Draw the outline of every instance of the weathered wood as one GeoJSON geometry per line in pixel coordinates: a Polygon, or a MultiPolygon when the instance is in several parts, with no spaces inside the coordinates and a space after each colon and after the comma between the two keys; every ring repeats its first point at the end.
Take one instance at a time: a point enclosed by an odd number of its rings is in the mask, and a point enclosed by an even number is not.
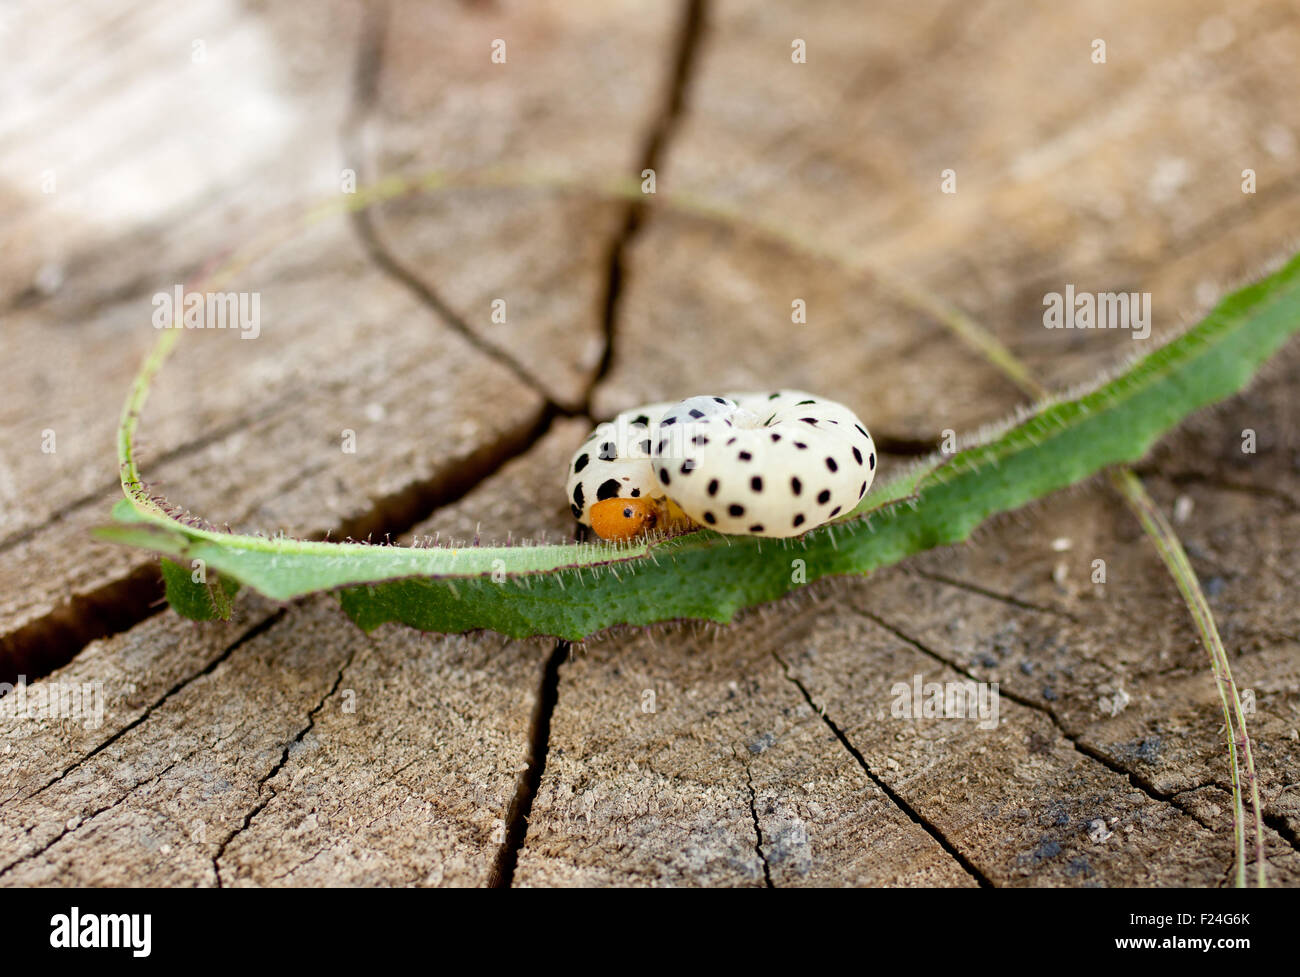
{"type": "Polygon", "coordinates": [[[7,175],[0,236],[22,246],[8,249],[0,268],[0,305],[80,310],[81,315],[46,317],[45,324],[82,325],[96,302],[151,292],[184,279],[224,251],[265,231],[270,216],[298,213],[308,204],[340,191],[339,129],[351,110],[355,48],[337,39],[358,34],[366,4],[360,0],[330,0],[310,12],[283,5],[246,18],[215,0],[201,0],[178,10],[164,0],[150,0],[125,10],[108,0],[79,0],[52,11],[35,2],[6,5],[5,74],[11,97],[1,123],[0,164],[7,175]]]}
{"type": "MultiPolygon", "coordinates": [[[[1070,15],[1027,21],[1009,6],[980,8],[967,22],[949,10],[879,13],[901,21],[868,37],[848,30],[836,6],[793,12],[725,3],[713,12],[692,97],[667,156],[665,185],[737,210],[945,297],[989,326],[1048,383],[1071,384],[1147,344],[1120,333],[1060,333],[1041,328],[1043,294],[1064,287],[1150,290],[1157,337],[1284,252],[1297,211],[1292,117],[1236,104],[1237,85],[1277,93],[1274,37],[1295,37],[1296,24],[1262,20],[1233,25],[1208,7],[1170,32],[1167,11],[1115,9],[1107,14],[1112,60],[1095,66],[1086,57],[1095,29],[1070,15]],[[1270,48],[1263,65],[1246,65],[1230,51],[1259,42],[1270,48]],[[809,41],[809,64],[787,63],[794,37],[809,41]],[[1241,168],[1256,169],[1260,194],[1241,193],[1241,168]],[[957,169],[958,194],[940,194],[941,170],[957,169]],[[1216,119],[1213,158],[1203,140],[1208,119],[1216,119]],[[910,28],[929,41],[899,45],[910,28]]],[[[1225,827],[1186,797],[1227,782],[1220,712],[1203,650],[1162,564],[1119,501],[1100,488],[1063,496],[980,534],[976,545],[914,561],[928,576],[886,574],[838,593],[854,610],[825,605],[823,629],[844,630],[861,611],[896,629],[895,638],[1017,697],[1003,715],[1024,748],[1040,768],[1021,841],[962,839],[972,810],[996,821],[1015,782],[1004,773],[965,789],[962,805],[927,795],[922,757],[870,756],[871,728],[849,737],[874,773],[890,775],[871,761],[899,763],[906,801],[995,884],[1216,884],[1231,854],[1198,826],[1225,827]],[[1056,791],[1095,800],[1106,836],[1113,817],[1133,835],[1094,843],[1087,813],[1058,799],[1057,821],[1042,821],[1056,791]],[[1112,566],[1104,599],[1084,584],[1095,555],[1112,566]],[[1109,720],[1098,709],[1121,689],[1143,704],[1109,720]],[[1002,602],[943,583],[934,572],[1009,596],[1002,602]],[[1176,655],[1184,679],[1175,693],[1164,676],[1176,655]],[[1053,583],[1053,569],[1068,557],[1067,591],[1053,583]],[[1057,606],[1057,615],[1024,610],[1016,600],[1057,606]],[[1067,536],[1073,549],[1057,554],[1050,544],[1067,536]]],[[[872,285],[751,238],[657,211],[633,250],[613,372],[596,396],[605,410],[704,386],[801,384],[837,395],[870,414],[876,429],[911,437],[971,427],[1018,398],[996,380],[965,388],[982,370],[955,341],[872,285]],[[673,323],[706,321],[717,358],[701,358],[673,323]],[[789,324],[790,302],[807,300],[808,325],[789,324]]],[[[1254,469],[1230,507],[1214,514],[1233,552],[1218,552],[1213,565],[1233,568],[1253,597],[1249,607],[1216,605],[1226,640],[1259,632],[1257,662],[1237,657],[1242,687],[1266,674],[1294,689],[1294,626],[1277,600],[1292,578],[1294,483],[1285,418],[1294,411],[1293,370],[1271,367],[1273,403],[1260,402],[1264,385],[1229,409],[1213,455],[1183,450],[1173,469],[1254,469]],[[1264,468],[1238,450],[1241,427],[1260,428],[1274,463],[1264,468]]],[[[588,853],[582,840],[636,817],[636,801],[609,803],[590,833],[571,824],[584,799],[565,793],[582,775],[569,760],[552,785],[548,766],[521,865],[547,880],[604,880],[609,852],[588,853]]],[[[1292,715],[1272,696],[1251,725],[1270,824],[1269,859],[1284,878],[1294,878],[1294,804],[1281,788],[1295,780],[1292,715]]],[[[594,699],[594,692],[563,669],[552,743],[578,742],[620,756],[659,749],[655,736],[605,709],[565,708],[565,693],[594,699]]],[[[832,640],[814,701],[844,702],[842,724],[859,723],[907,671],[859,679],[881,649],[832,640]],[[876,699],[851,698],[866,685],[876,699]]],[[[973,776],[1011,760],[946,743],[948,756],[976,757],[973,776]]],[[[707,641],[685,641],[679,656],[703,655],[726,669],[726,654],[707,641]]],[[[1212,591],[1223,581],[1205,567],[1198,516],[1189,541],[1212,591]]],[[[724,647],[759,641],[766,625],[733,631],[724,647]]],[[[689,804],[693,788],[669,784],[654,795],[689,804]]],[[[645,861],[657,866],[676,848],[654,838],[645,861]]],[[[664,676],[682,666],[672,649],[655,659],[664,676]]],[[[830,843],[822,851],[834,863],[845,855],[830,843]]],[[[944,768],[931,784],[960,778],[944,768]]],[[[808,637],[796,631],[790,654],[808,637]]]]}
{"type": "MultiPolygon", "coordinates": [[[[164,493],[214,524],[296,534],[366,535],[412,521],[520,449],[541,422],[546,396],[572,404],[599,360],[604,326],[603,281],[625,207],[550,201],[553,240],[522,233],[517,206],[496,199],[489,215],[481,200],[451,205],[448,241],[405,240],[402,218],[386,229],[420,276],[434,258],[440,287],[449,282],[448,309],[388,266],[387,246],[341,216],[308,230],[258,262],[226,287],[259,293],[266,320],[257,341],[245,343],[226,333],[189,335],[161,376],[145,417],[142,442],[145,469],[164,493]],[[512,283],[510,329],[484,336],[461,325],[478,321],[461,289],[479,280],[512,283]],[[578,251],[566,246],[568,227],[599,217],[578,251]],[[483,271],[502,256],[500,242],[512,247],[510,273],[483,271]],[[343,432],[356,432],[356,453],[343,452],[343,432]],[[470,224],[484,241],[471,248],[462,234],[470,224]],[[551,295],[555,304],[542,309],[529,296],[551,295]]],[[[605,53],[633,67],[621,85],[603,87],[611,103],[601,134],[580,154],[571,146],[577,110],[519,121],[506,93],[525,83],[533,94],[590,87],[595,62],[580,62],[546,82],[550,68],[573,59],[552,52],[548,68],[516,52],[515,80],[487,60],[490,39],[507,25],[526,33],[536,10],[500,19],[461,9],[450,26],[420,4],[393,10],[377,4],[366,17],[352,6],[335,23],[356,45],[323,53],[317,24],[286,49],[316,72],[323,57],[338,77],[330,89],[257,76],[241,79],[234,107],[247,112],[272,101],[295,120],[281,135],[314,156],[314,180],[303,180],[301,157],[279,168],[257,155],[227,161],[240,191],[218,194],[221,206],[199,210],[213,182],[181,181],[152,203],[194,230],[174,262],[158,267],[129,240],[117,279],[85,269],[46,297],[25,291],[3,327],[10,356],[1,369],[17,395],[2,419],[15,438],[0,467],[0,565],[0,662],[38,664],[89,638],[127,626],[157,594],[140,555],[83,542],[117,496],[114,433],[118,406],[155,331],[148,325],[156,283],[189,282],[196,267],[255,236],[240,218],[250,208],[273,227],[298,219],[317,199],[342,196],[341,165],[376,167],[342,157],[373,152],[382,167],[460,166],[482,161],[410,155],[424,128],[478,126],[481,156],[504,130],[520,140],[522,170],[552,171],[560,147],[567,145],[575,176],[616,170],[640,151],[642,125],[661,97],[665,70],[656,48],[672,19],[664,12],[637,21],[649,35],[605,30],[618,11],[603,11],[582,29],[605,53]],[[462,75],[457,98],[444,102],[437,77],[414,72],[410,39],[446,36],[465,64],[481,61],[489,68],[462,75]],[[388,38],[397,79],[378,78],[385,117],[371,119],[366,65],[372,45],[383,63],[388,38]],[[462,49],[466,30],[486,31],[481,60],[462,49]],[[55,433],[57,451],[41,450],[46,431],[55,433]],[[465,106],[498,103],[497,115],[465,106]],[[66,321],[52,344],[51,324],[66,321]],[[140,284],[139,267],[156,269],[140,284]]],[[[154,63],[158,93],[148,107],[161,121],[171,113],[177,71],[208,72],[206,86],[228,84],[235,49],[212,41],[212,60],[180,69],[170,62],[154,63]]],[[[167,45],[187,59],[194,26],[182,17],[154,9],[158,26],[141,58],[167,45]]],[[[99,261],[99,238],[71,235],[51,245],[65,264],[99,261]]],[[[68,123],[101,132],[118,108],[111,91],[68,123]]],[[[180,113],[173,138],[189,151],[209,138],[204,116],[180,113]]],[[[57,206],[33,206],[32,219],[53,226],[57,206]]],[[[92,198],[93,185],[66,186],[74,202],[92,198]]],[[[253,32],[291,30],[278,14],[253,32]]],[[[53,152],[33,137],[32,158],[53,152]]],[[[70,112],[55,99],[51,112],[70,112]]]]}
{"type": "MultiPolygon", "coordinates": [[[[155,490],[215,525],[301,535],[332,533],[364,537],[407,508],[419,509],[527,442],[542,416],[542,398],[435,319],[409,293],[370,268],[350,274],[326,260],[314,274],[284,284],[255,282],[264,303],[270,364],[258,366],[259,339],[245,344],[234,334],[201,332],[185,336],[176,353],[176,377],[161,382],[142,417],[144,469],[155,490]],[[148,432],[154,418],[179,420],[187,416],[205,417],[211,436],[155,447],[148,432]],[[217,368],[231,371],[241,399],[233,401],[217,368]],[[293,358],[299,365],[289,370],[280,356],[293,358]]],[[[88,540],[89,530],[104,523],[120,490],[107,485],[15,539],[0,554],[5,651],[20,656],[28,635],[64,615],[74,616],[149,563],[149,557],[88,540]]],[[[101,402],[66,418],[69,431],[78,432],[82,417],[101,416],[98,444],[71,447],[105,475],[115,470],[108,387],[99,386],[101,402]]],[[[40,486],[40,416],[33,412],[24,435],[23,476],[40,486]]],[[[321,251],[361,252],[340,219],[321,251]]],[[[139,318],[132,328],[153,338],[144,301],[135,303],[139,318]]],[[[120,363],[120,356],[105,348],[100,354],[120,363]]],[[[129,384],[129,366],[119,380],[129,384]]]]}
{"type": "MultiPolygon", "coordinates": [[[[285,611],[244,594],[232,623],[200,627],[166,614],[92,646],[45,684],[101,683],[104,702],[102,725],[2,716],[1,781],[18,786],[0,802],[0,879],[10,884],[118,884],[146,876],[162,884],[483,884],[493,878],[505,840],[507,818],[531,749],[531,716],[552,642],[513,642],[491,635],[443,638],[387,627],[366,638],[327,597],[285,611]]],[[[470,540],[481,523],[563,535],[572,523],[562,505],[554,505],[545,475],[564,463],[587,432],[585,423],[568,421],[465,499],[416,528],[416,535],[470,540]]]]}
{"type": "MultiPolygon", "coordinates": [[[[919,557],[868,579],[828,581],[722,627],[687,624],[603,635],[580,645],[353,628],[328,595],[281,607],[243,593],[231,622],[196,625],[146,607],[155,561],[87,540],[116,496],[112,430],[131,375],[154,336],[149,298],[340,187],[341,172],[508,169],[593,183],[634,177],[653,156],[660,192],[714,202],[842,255],[860,274],[715,219],[532,188],[454,190],[385,202],[362,220],[327,219],[249,267],[230,287],[263,294],[262,337],[188,334],[159,378],[141,427],[143,471],[164,495],[209,521],[253,530],[490,542],[572,536],[561,473],[592,418],[555,416],[590,400],[595,417],[643,401],[715,389],[800,385],[851,403],[895,447],[974,428],[1022,405],[1026,396],[889,283],[895,275],[975,316],[1054,388],[1084,379],[1155,341],[1042,328],[1043,294],[1065,287],[1150,291],[1157,337],[1288,252],[1300,214],[1291,66],[1300,20],[1280,7],[1111,3],[1026,14],[1020,5],[779,6],[710,1],[698,25],[673,8],[571,4],[333,5],[323,14],[150,4],[121,17],[90,3],[70,14],[21,8],[25,45],[8,69],[30,95],[2,119],[4,172],[28,175],[6,189],[0,230],[29,246],[0,260],[4,459],[0,472],[0,642],[63,634],[71,658],[33,688],[101,687],[103,723],[12,715],[17,699],[0,699],[0,885],[1218,885],[1230,882],[1234,847],[1223,718],[1204,649],[1152,544],[1103,480],[1061,494],[981,529],[970,544],[919,557]],[[998,682],[999,723],[894,715],[895,687],[915,682],[998,682]],[[62,88],[48,80],[55,62],[82,66],[62,88]],[[607,325],[616,341],[608,374],[600,374],[607,325]],[[40,172],[53,166],[60,190],[41,195],[40,172]],[[206,67],[189,61],[195,38],[209,42],[206,67]],[[257,109],[264,129],[227,131],[257,109]],[[1105,65],[1088,57],[1098,35],[1109,43],[1105,65]],[[790,62],[793,39],[807,41],[808,63],[790,62]],[[1240,192],[1244,168],[1255,169],[1259,193],[1240,192]],[[506,64],[489,60],[494,38],[507,41],[506,64]],[[957,194],[939,191],[945,168],[956,170],[957,194]]],[[[1152,494],[1175,521],[1211,602],[1239,687],[1249,690],[1271,882],[1300,884],[1297,567],[1300,509],[1296,404],[1300,348],[1292,342],[1246,394],[1185,424],[1139,467],[1152,494]]]]}
{"type": "Polygon", "coordinates": [[[600,4],[578,16],[563,2],[495,6],[437,6],[407,0],[394,4],[386,28],[369,111],[358,125],[355,142],[368,149],[366,171],[373,173],[440,171],[451,181],[502,171],[523,186],[452,190],[378,205],[369,218],[377,247],[453,311],[466,330],[513,363],[551,397],[568,407],[583,406],[603,357],[609,266],[626,218],[627,204],[530,190],[529,183],[561,178],[577,185],[640,177],[646,127],[653,123],[670,81],[668,57],[678,14],[671,5],[648,6],[628,0],[600,4]],[[504,62],[488,57],[499,40],[504,62]]]}
{"type": "MultiPolygon", "coordinates": [[[[595,642],[564,666],[544,779],[532,810],[528,837],[514,880],[522,885],[697,884],[719,885],[972,884],[974,880],[923,830],[912,822],[858,766],[784,673],[763,633],[773,626],[770,613],[717,635],[677,627],[639,638],[595,642]]],[[[825,606],[801,609],[797,620],[810,625],[825,606]]]]}

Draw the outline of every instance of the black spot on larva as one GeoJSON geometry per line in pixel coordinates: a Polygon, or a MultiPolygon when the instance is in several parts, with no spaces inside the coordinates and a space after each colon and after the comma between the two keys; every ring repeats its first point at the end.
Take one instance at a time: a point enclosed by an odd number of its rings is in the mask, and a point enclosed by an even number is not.
{"type": "Polygon", "coordinates": [[[816,418],[805,417],[800,419],[801,421],[815,426],[818,423],[816,418]]]}
{"type": "Polygon", "coordinates": [[[865,437],[869,437],[868,432],[859,424],[855,424],[855,428],[865,437]]]}
{"type": "Polygon", "coordinates": [[[769,426],[772,422],[775,417],[775,414],[773,414],[763,422],[763,426],[769,426]]]}
{"type": "Polygon", "coordinates": [[[696,446],[706,446],[709,442],[708,438],[702,435],[697,435],[692,438],[692,444],[696,446]]]}
{"type": "Polygon", "coordinates": [[[661,421],[660,426],[669,426],[676,423],[677,418],[671,416],[661,421]]]}
{"type": "Polygon", "coordinates": [[[641,441],[639,447],[642,452],[646,454],[649,454],[651,450],[651,440],[646,439],[641,441]]]}
{"type": "Polygon", "coordinates": [[[712,512],[706,511],[703,516],[705,522],[711,525],[716,524],[716,518],[712,512]]]}
{"type": "Polygon", "coordinates": [[[573,473],[579,473],[586,467],[589,462],[589,455],[583,452],[575,461],[573,467],[573,473]]]}
{"type": "Polygon", "coordinates": [[[751,478],[751,488],[756,493],[760,493],[763,488],[763,480],[761,476],[755,476],[751,478]]]}
{"type": "Polygon", "coordinates": [[[597,500],[605,500],[617,497],[620,487],[619,483],[617,479],[611,478],[602,483],[597,489],[597,500]]]}
{"type": "Polygon", "coordinates": [[[696,461],[692,459],[686,459],[680,467],[680,473],[683,475],[688,475],[694,470],[697,465],[696,461]]]}
{"type": "Polygon", "coordinates": [[[859,494],[859,500],[864,496],[867,486],[867,482],[863,482],[860,487],[859,494]]]}
{"type": "Polygon", "coordinates": [[[630,422],[630,426],[649,426],[649,419],[647,415],[641,414],[643,415],[639,415],[630,422]]]}
{"type": "Polygon", "coordinates": [[[719,487],[719,483],[717,479],[712,479],[708,484],[707,491],[710,496],[716,496],[719,487]]]}
{"type": "Polygon", "coordinates": [[[738,437],[731,437],[726,443],[727,447],[735,443],[738,437]]]}
{"type": "Polygon", "coordinates": [[[771,433],[771,439],[773,443],[781,441],[781,435],[778,433],[771,433]]]}
{"type": "Polygon", "coordinates": [[[723,398],[714,396],[713,400],[720,404],[726,405],[727,401],[723,398]]]}
{"type": "Polygon", "coordinates": [[[839,514],[842,507],[837,506],[830,512],[829,516],[833,517],[839,514]]]}
{"type": "Polygon", "coordinates": [[[704,417],[704,412],[697,409],[692,409],[687,413],[693,418],[698,419],[704,417]]]}
{"type": "Polygon", "coordinates": [[[631,518],[633,515],[633,509],[629,506],[624,508],[622,514],[624,518],[631,518]]]}
{"type": "Polygon", "coordinates": [[[748,531],[751,533],[760,533],[764,531],[764,527],[761,523],[759,524],[754,524],[750,526],[748,531]]]}
{"type": "Polygon", "coordinates": [[[640,497],[640,488],[633,488],[630,493],[631,498],[636,498],[640,497]]]}
{"type": "Polygon", "coordinates": [[[792,524],[795,528],[801,525],[805,522],[805,518],[803,514],[796,514],[793,520],[792,524]]]}
{"type": "Polygon", "coordinates": [[[657,448],[658,452],[662,454],[668,444],[669,439],[665,437],[660,440],[657,448]]]}
{"type": "Polygon", "coordinates": [[[599,456],[600,460],[611,461],[617,457],[616,447],[613,442],[605,442],[600,445],[599,456]]]}
{"type": "Polygon", "coordinates": [[[742,461],[748,461],[752,460],[752,454],[747,451],[742,451],[738,453],[738,459],[742,461]]]}
{"type": "Polygon", "coordinates": [[[805,443],[796,441],[792,442],[797,449],[804,450],[809,446],[805,443]]]}
{"type": "Polygon", "coordinates": [[[829,423],[837,425],[839,424],[839,421],[834,419],[828,419],[829,423]]]}
{"type": "Polygon", "coordinates": [[[582,510],[578,505],[574,504],[570,508],[575,519],[580,519],[582,514],[582,510]]]}
{"type": "Polygon", "coordinates": [[[666,485],[669,484],[670,478],[667,469],[664,468],[659,470],[659,478],[662,484],[666,485]]]}
{"type": "Polygon", "coordinates": [[[812,399],[808,399],[801,401],[797,402],[795,406],[800,406],[817,403],[812,399]]]}
{"type": "Polygon", "coordinates": [[[831,495],[830,491],[823,489],[818,495],[817,500],[819,504],[826,504],[830,499],[831,495]]]}
{"type": "Polygon", "coordinates": [[[828,456],[826,459],[826,464],[831,473],[837,472],[838,468],[837,463],[833,457],[828,456]]]}
{"type": "Polygon", "coordinates": [[[733,426],[732,422],[729,420],[724,420],[724,424],[729,427],[733,426]]]}
{"type": "Polygon", "coordinates": [[[876,464],[876,457],[874,452],[869,454],[868,460],[869,468],[874,471],[876,464]]]}
{"type": "Polygon", "coordinates": [[[776,399],[781,395],[778,393],[771,393],[768,398],[769,400],[776,399]]]}
{"type": "Polygon", "coordinates": [[[734,504],[729,505],[728,510],[729,514],[734,517],[738,517],[743,515],[745,510],[742,504],[734,504]]]}
{"type": "Polygon", "coordinates": [[[574,504],[581,508],[585,505],[583,484],[579,483],[574,487],[573,496],[574,504]]]}
{"type": "Polygon", "coordinates": [[[862,465],[863,463],[863,457],[859,449],[855,445],[852,449],[852,453],[854,457],[857,464],[862,465]]]}
{"type": "Polygon", "coordinates": [[[797,496],[801,494],[802,486],[800,479],[797,477],[792,477],[791,484],[793,494],[797,496]]]}

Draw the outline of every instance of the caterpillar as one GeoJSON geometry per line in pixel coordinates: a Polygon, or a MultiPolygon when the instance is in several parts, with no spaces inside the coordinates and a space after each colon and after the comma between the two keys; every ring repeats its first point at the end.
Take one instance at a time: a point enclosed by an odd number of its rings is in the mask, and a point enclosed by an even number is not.
{"type": "Polygon", "coordinates": [[[794,389],[770,393],[697,396],[675,403],[658,403],[628,410],[597,426],[575,453],[569,467],[566,491],[573,517],[607,540],[626,540],[655,528],[667,530],[704,526],[728,534],[789,538],[814,529],[854,509],[872,483],[877,463],[874,442],[859,418],[844,405],[794,389]]]}

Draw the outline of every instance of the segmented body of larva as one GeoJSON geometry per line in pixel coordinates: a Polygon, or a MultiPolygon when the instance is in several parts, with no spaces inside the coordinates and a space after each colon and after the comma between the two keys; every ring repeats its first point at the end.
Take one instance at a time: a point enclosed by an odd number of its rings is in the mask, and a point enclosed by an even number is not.
{"type": "Polygon", "coordinates": [[[874,444],[864,425],[847,406],[800,391],[693,397],[675,404],[660,403],[628,411],[599,426],[573,456],[566,488],[574,517],[606,539],[627,539],[649,528],[698,523],[724,533],[780,537],[796,536],[851,511],[869,488],[877,465],[874,444]]]}

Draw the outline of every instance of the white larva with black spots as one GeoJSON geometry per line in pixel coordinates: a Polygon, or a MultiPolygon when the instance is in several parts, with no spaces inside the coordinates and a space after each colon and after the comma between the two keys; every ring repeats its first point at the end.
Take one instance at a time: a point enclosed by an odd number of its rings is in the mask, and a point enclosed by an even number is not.
{"type": "Polygon", "coordinates": [[[659,420],[672,404],[662,403],[623,412],[610,421],[598,425],[575,454],[570,464],[566,491],[573,514],[580,523],[590,526],[590,509],[596,502],[612,498],[661,500],[665,497],[650,466],[650,457],[659,420]]]}
{"type": "Polygon", "coordinates": [[[695,418],[690,412],[700,410],[695,397],[669,410],[661,421],[661,437],[651,464],[664,491],[694,520],[724,533],[784,537],[801,534],[854,509],[874,478],[875,452],[871,438],[852,411],[840,404],[797,391],[783,391],[773,395],[740,395],[729,398],[737,405],[730,413],[719,409],[695,418]],[[664,446],[663,426],[690,420],[691,435],[664,446]]]}
{"type": "Polygon", "coordinates": [[[869,488],[876,469],[875,446],[864,425],[847,406],[803,392],[785,392],[693,397],[676,404],[659,404],[627,411],[599,427],[574,456],[567,488],[574,516],[606,538],[628,538],[651,526],[695,522],[724,533],[780,537],[797,536],[853,510],[869,488]]]}

